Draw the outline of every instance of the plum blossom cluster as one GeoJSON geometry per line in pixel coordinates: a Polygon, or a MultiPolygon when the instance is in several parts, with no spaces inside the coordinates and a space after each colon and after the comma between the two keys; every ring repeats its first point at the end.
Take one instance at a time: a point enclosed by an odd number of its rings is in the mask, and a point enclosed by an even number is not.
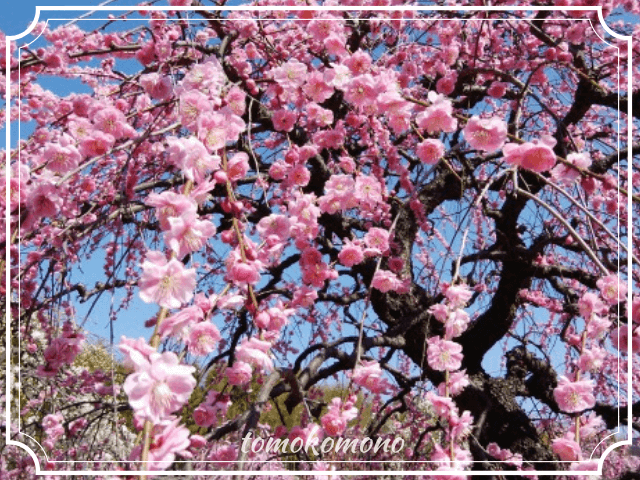
{"type": "MultiPolygon", "coordinates": [[[[570,377],[563,375],[559,378],[557,386],[552,393],[561,411],[570,414],[579,414],[596,406],[596,381],[588,376],[596,376],[610,362],[618,362],[605,347],[604,342],[607,335],[612,329],[612,323],[609,319],[611,307],[617,305],[625,299],[627,287],[615,273],[601,277],[596,283],[599,293],[584,292],[577,304],[580,315],[584,321],[584,330],[579,334],[572,328],[567,337],[567,342],[578,350],[579,356],[570,377]]],[[[592,414],[591,418],[586,419],[579,416],[575,418],[575,428],[552,440],[552,448],[561,460],[571,462],[571,469],[584,469],[586,445],[598,431],[597,426],[604,423],[599,415],[592,414]]],[[[628,325],[622,325],[611,332],[610,338],[613,345],[622,351],[626,349],[626,337],[623,345],[618,343],[618,333],[629,331],[628,325]]],[[[629,319],[630,323],[640,302],[636,299],[631,306],[629,319]]]]}

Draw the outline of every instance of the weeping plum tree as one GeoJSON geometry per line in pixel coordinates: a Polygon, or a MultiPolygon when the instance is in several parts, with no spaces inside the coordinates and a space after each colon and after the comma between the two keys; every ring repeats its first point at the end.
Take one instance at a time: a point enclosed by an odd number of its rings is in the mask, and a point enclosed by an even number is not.
{"type": "MultiPolygon", "coordinates": [[[[453,471],[538,471],[602,470],[606,478],[637,478],[638,459],[620,445],[598,464],[606,449],[639,429],[638,376],[640,344],[640,240],[628,227],[640,204],[640,170],[629,162],[640,144],[626,123],[630,101],[637,121],[640,107],[627,82],[630,55],[638,64],[638,52],[605,31],[594,9],[563,11],[402,10],[401,1],[373,2],[389,10],[185,10],[177,7],[204,7],[196,0],[168,0],[173,9],[117,11],[107,20],[38,23],[28,46],[6,41],[10,120],[29,133],[6,151],[5,172],[9,235],[1,243],[11,256],[5,308],[10,314],[10,422],[3,427],[9,438],[37,451],[42,470],[258,470],[269,476],[283,470],[425,470],[425,476],[453,471]],[[89,345],[80,310],[107,301],[102,322],[133,332],[113,341],[115,356],[100,368],[76,359],[89,345]],[[339,440],[361,441],[358,447],[334,448],[339,440]],[[71,94],[61,87],[74,80],[71,94]]],[[[638,1],[601,1],[606,23],[626,35],[638,34],[638,1]]],[[[0,476],[13,479],[36,471],[22,448],[4,444],[0,476]]],[[[565,0],[562,7],[599,3],[565,0]]]]}

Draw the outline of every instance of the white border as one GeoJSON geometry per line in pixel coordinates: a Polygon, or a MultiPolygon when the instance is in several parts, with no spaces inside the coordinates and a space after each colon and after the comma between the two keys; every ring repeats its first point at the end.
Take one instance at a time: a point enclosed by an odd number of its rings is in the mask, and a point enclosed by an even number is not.
{"type": "MultiPolygon", "coordinates": [[[[214,11],[420,11],[597,11],[599,22],[606,32],[613,37],[627,42],[628,61],[627,74],[627,92],[628,178],[630,183],[632,176],[631,168],[633,155],[631,147],[633,126],[632,105],[632,37],[618,34],[607,26],[602,15],[602,6],[589,7],[573,6],[552,7],[548,6],[495,6],[487,7],[465,6],[446,7],[442,6],[399,6],[395,7],[373,6],[226,6],[222,7],[102,6],[37,6],[34,19],[23,33],[6,36],[6,112],[6,176],[5,239],[5,282],[6,296],[10,296],[10,209],[10,154],[11,98],[10,43],[27,35],[35,28],[42,11],[214,11]]],[[[354,471],[240,471],[116,471],[52,471],[42,470],[36,454],[26,445],[10,438],[10,395],[11,391],[10,360],[11,345],[10,326],[10,304],[8,300],[5,314],[6,328],[6,444],[23,448],[33,459],[37,475],[143,475],[158,476],[209,475],[213,476],[228,475],[247,475],[251,476],[268,474],[273,476],[344,475],[402,475],[406,476],[441,475],[562,475],[566,476],[583,475],[601,475],[605,457],[617,446],[632,445],[632,354],[628,354],[627,385],[628,398],[627,415],[627,429],[629,438],[609,446],[599,459],[597,471],[483,471],[354,471]]],[[[628,250],[632,252],[632,200],[630,186],[627,198],[628,230],[627,234],[628,250]]],[[[627,309],[630,313],[632,297],[631,279],[632,265],[632,256],[628,255],[628,274],[627,309]]],[[[632,352],[632,335],[628,334],[627,352],[632,352]]],[[[631,334],[632,325],[629,321],[628,326],[631,334]]]]}

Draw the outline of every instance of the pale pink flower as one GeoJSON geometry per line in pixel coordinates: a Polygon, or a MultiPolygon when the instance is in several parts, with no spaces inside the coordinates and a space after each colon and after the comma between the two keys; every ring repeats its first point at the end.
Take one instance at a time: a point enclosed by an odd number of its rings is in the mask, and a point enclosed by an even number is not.
{"type": "Polygon", "coordinates": [[[230,385],[239,386],[247,384],[251,380],[252,376],[252,370],[251,366],[247,363],[240,361],[235,360],[233,366],[226,369],[225,374],[227,377],[230,385]]]}
{"type": "Polygon", "coordinates": [[[580,369],[585,372],[594,371],[600,370],[602,367],[607,354],[606,350],[602,348],[596,346],[592,346],[591,348],[584,350],[581,354],[579,358],[578,363],[580,369]]]}
{"type": "Polygon", "coordinates": [[[236,115],[240,116],[244,114],[246,107],[245,98],[246,100],[246,95],[244,91],[237,86],[233,85],[229,90],[226,95],[225,100],[228,108],[236,115]]]}
{"type": "Polygon", "coordinates": [[[147,469],[152,470],[167,470],[175,460],[176,455],[188,455],[187,450],[191,443],[189,437],[190,433],[188,429],[180,424],[180,419],[176,419],[165,423],[154,429],[154,435],[149,449],[147,469]]]}
{"type": "MultiPolygon", "coordinates": [[[[463,391],[469,384],[469,378],[466,374],[466,370],[458,370],[450,373],[449,378],[449,393],[452,397],[457,395],[463,391]]],[[[446,392],[445,391],[446,383],[442,382],[438,387],[438,394],[444,396],[446,392]]]]}
{"type": "Polygon", "coordinates": [[[421,162],[431,165],[435,164],[444,156],[445,148],[441,141],[437,139],[426,139],[418,144],[416,148],[416,154],[421,162]]]}
{"type": "Polygon", "coordinates": [[[623,300],[627,292],[627,286],[619,278],[617,274],[611,274],[599,279],[596,284],[600,291],[603,299],[611,305],[617,304],[623,300]]]}
{"type": "MultiPolygon", "coordinates": [[[[619,350],[626,353],[628,352],[628,344],[629,334],[628,336],[629,327],[626,323],[611,331],[610,339],[614,347],[619,350]]],[[[633,353],[640,353],[640,327],[637,327],[632,330],[631,347],[633,353]]]]}
{"type": "Polygon", "coordinates": [[[456,285],[448,286],[445,292],[445,296],[449,302],[450,308],[454,309],[464,307],[471,298],[474,292],[465,284],[458,284],[456,285]]]}
{"type": "Polygon", "coordinates": [[[275,68],[271,71],[272,78],[282,87],[286,90],[289,89],[296,89],[303,84],[307,76],[307,66],[295,59],[291,59],[279,67],[275,68]]]}
{"type": "Polygon", "coordinates": [[[133,369],[137,370],[147,363],[148,363],[149,355],[156,352],[156,350],[148,344],[142,336],[135,340],[122,336],[118,348],[124,355],[123,365],[128,369],[133,369]]]}
{"type": "Polygon", "coordinates": [[[466,330],[470,320],[470,318],[466,311],[460,309],[456,309],[450,313],[446,321],[445,326],[445,336],[447,339],[454,338],[459,336],[466,330]]]}
{"type": "Polygon", "coordinates": [[[556,140],[552,137],[544,135],[541,139],[537,139],[531,142],[526,142],[522,144],[511,143],[507,143],[503,148],[504,159],[506,163],[517,166],[537,172],[543,172],[551,169],[556,164],[556,157],[552,147],[556,144],[556,140]]]}
{"type": "Polygon", "coordinates": [[[143,272],[138,282],[140,290],[140,298],[147,303],[156,303],[165,308],[178,308],[192,298],[196,283],[196,273],[194,268],[186,269],[184,265],[175,258],[167,262],[166,257],[161,252],[149,251],[142,265],[143,272]]]}
{"type": "Polygon", "coordinates": [[[188,348],[189,353],[198,356],[203,356],[207,355],[213,351],[221,338],[218,328],[212,322],[202,322],[194,325],[190,328],[185,342],[188,348]]]}
{"type": "Polygon", "coordinates": [[[203,320],[204,315],[202,311],[198,306],[193,305],[182,309],[176,313],[164,319],[161,323],[158,329],[158,332],[162,338],[172,336],[178,339],[182,339],[185,338],[190,326],[198,323],[203,320]]]}
{"type": "Polygon", "coordinates": [[[380,183],[374,176],[360,174],[356,177],[355,186],[355,195],[361,205],[372,207],[375,207],[378,203],[382,202],[382,188],[380,183]]]}
{"type": "Polygon", "coordinates": [[[244,340],[236,350],[236,358],[240,361],[250,364],[265,371],[273,370],[273,362],[269,354],[271,343],[267,341],[260,340],[254,337],[244,340]]]}
{"type": "Polygon", "coordinates": [[[449,310],[447,306],[443,304],[433,304],[428,310],[439,322],[445,323],[449,315],[449,310]]]}
{"type": "Polygon", "coordinates": [[[193,132],[196,130],[199,118],[205,112],[212,111],[212,105],[208,97],[198,90],[190,90],[181,94],[179,104],[178,112],[179,118],[183,126],[193,132]]]}
{"type": "Polygon", "coordinates": [[[552,440],[552,449],[555,454],[563,461],[574,461],[582,459],[582,453],[580,445],[573,440],[565,437],[560,437],[552,440]]]}
{"type": "Polygon", "coordinates": [[[271,236],[277,237],[280,241],[284,242],[289,238],[291,226],[291,222],[287,216],[278,214],[272,214],[260,220],[256,228],[262,239],[265,239],[271,236]]]}
{"type": "Polygon", "coordinates": [[[179,168],[188,180],[194,181],[199,183],[203,181],[208,173],[220,167],[220,156],[210,154],[200,140],[192,136],[187,138],[167,137],[167,143],[169,147],[167,150],[169,162],[179,168]]]}
{"type": "Polygon", "coordinates": [[[227,144],[227,126],[225,116],[220,113],[214,112],[206,112],[199,115],[197,122],[197,133],[198,137],[208,150],[210,153],[221,149],[227,144]]]}
{"type": "Polygon", "coordinates": [[[354,383],[368,389],[369,390],[374,393],[386,394],[391,386],[387,379],[385,378],[378,362],[374,360],[370,361],[363,361],[361,365],[356,368],[350,375],[354,383]]]}
{"type": "Polygon", "coordinates": [[[196,214],[197,206],[191,198],[184,195],[169,191],[165,191],[159,194],[152,192],[147,198],[145,202],[148,205],[156,208],[155,213],[160,225],[161,230],[169,230],[171,226],[169,219],[173,217],[179,217],[186,214],[196,214]]]}
{"type": "Polygon", "coordinates": [[[177,355],[171,351],[163,353],[152,353],[149,357],[149,361],[139,365],[138,370],[126,378],[124,385],[124,389],[128,396],[129,402],[137,416],[155,423],[159,422],[169,414],[178,410],[187,402],[197,382],[192,374],[196,368],[180,364],[177,355]]]}
{"type": "Polygon", "coordinates": [[[462,346],[458,343],[442,339],[441,337],[436,336],[428,339],[427,342],[427,361],[430,367],[435,370],[442,371],[448,370],[450,371],[457,370],[460,368],[463,356],[462,351],[462,346]]]}
{"type": "Polygon", "coordinates": [[[593,390],[594,386],[592,380],[581,380],[576,382],[572,382],[564,376],[560,376],[558,386],[553,390],[554,397],[560,409],[565,412],[570,413],[580,412],[587,409],[592,408],[595,404],[595,398],[593,394],[593,390]]]}
{"type": "Polygon", "coordinates": [[[314,102],[321,103],[330,98],[334,91],[334,88],[325,82],[323,73],[316,71],[307,76],[305,85],[303,87],[304,93],[314,102]]]}
{"type": "Polygon", "coordinates": [[[317,103],[310,102],[306,107],[307,118],[309,122],[316,125],[321,127],[328,126],[332,125],[334,118],[333,112],[331,110],[320,107],[317,103]]]}
{"type": "MultiPolygon", "coordinates": [[[[558,163],[550,172],[553,179],[560,183],[567,184],[571,184],[581,176],[578,170],[566,165],[563,163],[558,163]]],[[[570,163],[586,170],[592,163],[591,159],[588,153],[574,153],[569,154],[566,159],[570,163]]]]}
{"type": "Polygon", "coordinates": [[[363,107],[374,104],[379,93],[379,88],[373,78],[370,74],[365,74],[352,78],[345,90],[344,95],[345,100],[357,107],[363,107]]]}
{"type": "Polygon", "coordinates": [[[196,214],[191,211],[179,217],[172,217],[168,218],[169,226],[169,230],[165,231],[164,237],[167,244],[177,255],[177,258],[181,259],[189,253],[198,251],[203,248],[209,238],[216,234],[216,226],[209,220],[200,220],[196,214]]]}
{"type": "Polygon", "coordinates": [[[580,314],[585,320],[589,321],[592,316],[604,313],[607,309],[606,305],[601,301],[599,296],[591,292],[585,292],[582,296],[578,302],[578,306],[580,314]]]}
{"type": "Polygon", "coordinates": [[[482,119],[475,115],[469,119],[463,131],[465,139],[470,146],[474,149],[481,150],[485,152],[494,152],[502,147],[507,137],[507,125],[501,118],[494,117],[482,119]]]}

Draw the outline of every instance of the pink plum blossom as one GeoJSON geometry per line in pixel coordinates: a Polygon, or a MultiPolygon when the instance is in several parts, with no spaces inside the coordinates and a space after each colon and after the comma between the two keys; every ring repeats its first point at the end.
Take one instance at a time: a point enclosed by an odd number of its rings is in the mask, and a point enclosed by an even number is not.
{"type": "Polygon", "coordinates": [[[616,274],[612,274],[600,278],[596,283],[601,293],[602,298],[611,305],[617,304],[623,300],[627,292],[627,287],[623,281],[616,274]]]}
{"type": "Polygon", "coordinates": [[[225,374],[227,378],[230,385],[237,385],[239,386],[247,384],[252,378],[252,370],[251,366],[247,363],[240,361],[235,361],[233,366],[226,369],[225,374]]]}
{"type": "Polygon", "coordinates": [[[136,371],[127,377],[124,384],[124,389],[128,396],[130,404],[139,417],[157,423],[171,413],[181,408],[187,401],[196,384],[195,378],[191,374],[195,372],[195,367],[180,365],[178,358],[174,352],[152,353],[148,362],[141,363],[136,371]]]}
{"type": "Polygon", "coordinates": [[[207,355],[213,351],[221,338],[219,330],[213,323],[204,321],[196,324],[190,327],[188,331],[188,335],[186,339],[186,343],[189,351],[192,355],[201,356],[207,355]]]}
{"type": "Polygon", "coordinates": [[[556,140],[552,137],[548,136],[543,136],[542,138],[521,144],[511,143],[507,143],[503,148],[504,159],[506,163],[524,168],[536,172],[544,172],[549,170],[556,164],[556,157],[552,147],[556,144],[556,140]]]}
{"type": "Polygon", "coordinates": [[[441,141],[437,139],[426,139],[418,144],[416,148],[416,153],[421,162],[431,165],[435,164],[444,156],[445,148],[441,141]]]}
{"type": "Polygon", "coordinates": [[[430,367],[436,370],[443,371],[447,370],[451,371],[460,369],[463,356],[462,351],[462,346],[458,343],[443,339],[440,337],[435,336],[428,339],[427,342],[427,361],[430,367]]]}
{"type": "Polygon", "coordinates": [[[271,347],[271,342],[260,340],[258,338],[252,337],[252,338],[243,340],[236,350],[236,357],[239,361],[247,363],[264,371],[269,371],[273,369],[273,362],[269,354],[271,347]]]}
{"type": "Polygon", "coordinates": [[[370,361],[364,361],[352,372],[351,377],[354,383],[370,390],[371,392],[376,393],[386,394],[391,386],[387,379],[383,375],[383,373],[379,363],[374,360],[370,361]]]}
{"type": "Polygon", "coordinates": [[[182,258],[189,253],[197,251],[203,248],[209,238],[217,233],[215,226],[210,220],[199,220],[196,214],[190,211],[181,216],[168,218],[169,228],[165,233],[165,241],[170,248],[176,253],[178,258],[182,258]]]}
{"type": "Polygon", "coordinates": [[[483,151],[489,153],[500,149],[503,145],[507,137],[507,125],[502,119],[495,117],[482,119],[474,114],[469,120],[463,131],[465,139],[470,146],[474,149],[483,151]]]}
{"type": "Polygon", "coordinates": [[[582,380],[573,382],[564,376],[559,376],[558,385],[554,390],[554,397],[560,409],[565,412],[570,413],[580,412],[589,408],[592,408],[595,404],[595,398],[593,393],[594,385],[591,380],[582,380]]]}
{"type": "Polygon", "coordinates": [[[179,261],[175,259],[167,261],[165,256],[160,252],[151,251],[147,253],[146,259],[142,264],[143,272],[138,282],[140,290],[140,298],[147,303],[156,303],[165,308],[178,308],[192,298],[196,283],[196,273],[194,268],[188,269],[179,261]]]}

